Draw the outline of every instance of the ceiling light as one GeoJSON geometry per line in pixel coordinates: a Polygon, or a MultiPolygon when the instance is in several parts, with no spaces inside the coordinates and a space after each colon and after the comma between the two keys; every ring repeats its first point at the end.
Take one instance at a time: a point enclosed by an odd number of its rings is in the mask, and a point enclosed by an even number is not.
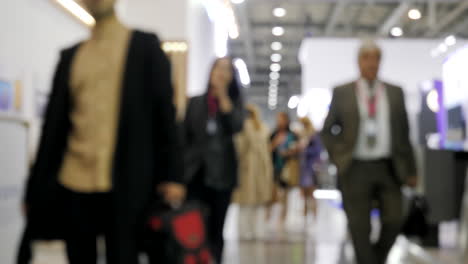
{"type": "Polygon", "coordinates": [[[273,54],[271,56],[271,61],[277,63],[281,61],[282,59],[282,55],[277,53],[273,54]]]}
{"type": "Polygon", "coordinates": [[[269,91],[277,91],[278,89],[278,87],[273,85],[272,84],[269,88],[269,91]]]}
{"type": "Polygon", "coordinates": [[[272,34],[275,36],[280,36],[284,35],[285,31],[283,27],[277,26],[278,27],[274,27],[272,30],[272,34]]]}
{"type": "Polygon", "coordinates": [[[278,86],[279,84],[279,80],[270,80],[269,82],[270,86],[278,86]]]}
{"type": "Polygon", "coordinates": [[[272,65],[271,63],[270,70],[273,72],[279,72],[281,69],[281,65],[277,63],[273,63],[272,65]]]}
{"type": "Polygon", "coordinates": [[[402,28],[398,27],[394,27],[390,30],[392,31],[390,32],[393,37],[399,37],[403,36],[404,33],[402,28]]]}
{"type": "Polygon", "coordinates": [[[88,26],[94,26],[95,24],[95,19],[82,7],[76,2],[73,0],[56,0],[60,5],[88,26]]]}
{"type": "Polygon", "coordinates": [[[246,63],[242,59],[238,58],[234,60],[234,64],[238,71],[240,80],[244,87],[246,87],[250,85],[251,81],[247,67],[246,63]]]}
{"type": "Polygon", "coordinates": [[[428,107],[432,112],[436,113],[438,112],[440,108],[439,103],[439,97],[438,92],[434,89],[429,92],[426,98],[426,103],[428,107]]]}
{"type": "Polygon", "coordinates": [[[232,0],[230,1],[234,4],[240,4],[244,3],[245,0],[232,0]]]}
{"type": "Polygon", "coordinates": [[[442,45],[441,43],[438,47],[438,51],[441,53],[443,53],[447,52],[448,48],[447,45],[446,45],[442,43],[442,45]]]}
{"type": "Polygon", "coordinates": [[[420,10],[416,9],[410,9],[408,13],[408,17],[413,20],[418,20],[422,18],[422,14],[421,14],[420,10]]]}
{"type": "Polygon", "coordinates": [[[445,44],[448,46],[452,46],[456,44],[457,42],[457,40],[455,36],[453,35],[451,35],[446,38],[445,39],[445,44]]]}
{"type": "Polygon", "coordinates": [[[284,17],[286,14],[287,13],[285,9],[283,8],[277,7],[279,8],[275,8],[273,11],[273,15],[277,17],[284,17]]]}
{"type": "Polygon", "coordinates": [[[271,110],[275,110],[276,109],[276,105],[269,105],[269,109],[271,110]]]}
{"type": "Polygon", "coordinates": [[[281,42],[273,42],[271,45],[272,50],[277,51],[281,50],[283,46],[281,42]]]}
{"type": "Polygon", "coordinates": [[[271,72],[270,75],[270,79],[273,80],[278,80],[280,78],[280,74],[277,72],[271,72]]]}
{"type": "Polygon", "coordinates": [[[300,100],[299,96],[295,95],[293,96],[289,99],[288,106],[290,109],[294,109],[299,105],[300,101],[300,100]]]}

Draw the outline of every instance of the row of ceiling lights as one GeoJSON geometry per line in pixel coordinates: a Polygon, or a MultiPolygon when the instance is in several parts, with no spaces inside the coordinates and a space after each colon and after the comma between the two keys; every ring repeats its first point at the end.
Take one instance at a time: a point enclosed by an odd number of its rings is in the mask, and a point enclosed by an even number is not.
{"type": "MultiPolygon", "coordinates": [[[[271,48],[273,52],[271,58],[272,63],[270,66],[270,77],[268,93],[268,104],[270,109],[273,110],[277,108],[278,98],[278,88],[280,81],[280,76],[282,56],[279,52],[282,50],[283,46],[281,42],[276,41],[271,44],[271,48]]],[[[274,17],[281,18],[287,15],[287,10],[281,7],[277,7],[272,10],[274,17]]],[[[282,37],[285,33],[285,29],[280,26],[276,26],[272,28],[272,34],[276,37],[282,37]]]]}
{"type": "MultiPolygon", "coordinates": [[[[418,20],[422,18],[422,14],[420,10],[415,8],[408,10],[408,18],[410,18],[412,20],[418,20]]],[[[390,35],[394,37],[402,37],[404,34],[404,32],[402,28],[398,26],[394,26],[390,31],[390,35]]]]}

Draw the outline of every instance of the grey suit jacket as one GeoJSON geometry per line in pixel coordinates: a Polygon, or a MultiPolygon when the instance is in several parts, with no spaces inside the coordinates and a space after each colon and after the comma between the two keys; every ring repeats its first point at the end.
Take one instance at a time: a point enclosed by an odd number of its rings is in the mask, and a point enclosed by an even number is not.
{"type": "MultiPolygon", "coordinates": [[[[360,123],[360,116],[357,102],[356,87],[357,82],[352,82],[335,88],[333,92],[333,97],[329,113],[326,119],[322,133],[322,138],[331,158],[332,162],[337,166],[339,178],[345,177],[350,166],[353,160],[353,155],[358,136],[360,123]]],[[[408,177],[416,176],[416,170],[414,154],[409,137],[409,126],[402,88],[386,83],[385,84],[388,97],[390,110],[392,145],[392,160],[397,178],[402,185],[408,177]]]]}

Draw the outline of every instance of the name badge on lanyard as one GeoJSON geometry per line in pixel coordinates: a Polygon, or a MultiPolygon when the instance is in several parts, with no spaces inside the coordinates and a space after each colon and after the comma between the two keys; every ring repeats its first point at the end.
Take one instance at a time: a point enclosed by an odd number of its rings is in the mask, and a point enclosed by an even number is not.
{"type": "Polygon", "coordinates": [[[375,147],[375,146],[377,142],[377,133],[378,127],[377,123],[375,119],[367,119],[365,123],[365,130],[367,141],[368,146],[371,147],[375,147]]]}
{"type": "Polygon", "coordinates": [[[207,128],[207,132],[209,135],[213,135],[217,133],[218,129],[218,127],[215,119],[213,118],[209,118],[208,120],[206,130],[207,128]]]}
{"type": "Polygon", "coordinates": [[[375,87],[373,87],[374,91],[373,95],[366,96],[363,89],[363,84],[357,86],[360,92],[366,103],[367,109],[367,114],[368,118],[365,120],[364,127],[364,131],[366,135],[367,145],[371,148],[375,147],[377,143],[378,126],[377,117],[377,105],[379,97],[383,91],[384,88],[382,84],[376,82],[375,87]]]}

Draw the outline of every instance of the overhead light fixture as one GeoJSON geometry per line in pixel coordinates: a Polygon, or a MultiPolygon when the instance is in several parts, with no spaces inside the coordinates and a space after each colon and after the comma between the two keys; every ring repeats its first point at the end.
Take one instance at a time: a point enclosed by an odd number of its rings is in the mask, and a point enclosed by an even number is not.
{"type": "Polygon", "coordinates": [[[270,80],[269,82],[270,86],[278,86],[279,84],[279,80],[270,80]]]}
{"type": "Polygon", "coordinates": [[[272,65],[271,63],[270,70],[273,72],[279,72],[281,69],[281,65],[277,63],[273,63],[272,65]]]}
{"type": "Polygon", "coordinates": [[[281,50],[283,46],[281,42],[273,42],[271,45],[272,50],[277,51],[281,50]]]}
{"type": "Polygon", "coordinates": [[[275,90],[276,92],[278,90],[278,86],[276,85],[270,85],[269,87],[269,91],[275,90]]]}
{"type": "Polygon", "coordinates": [[[188,48],[188,47],[187,43],[183,42],[172,42],[168,41],[170,42],[165,42],[162,44],[162,48],[164,52],[169,53],[182,53],[187,52],[188,48]]]}
{"type": "Polygon", "coordinates": [[[404,33],[402,28],[400,27],[393,27],[390,32],[393,37],[399,37],[403,36],[404,33]]]}
{"type": "Polygon", "coordinates": [[[244,3],[245,0],[232,0],[230,1],[234,4],[240,4],[244,3]]]}
{"type": "Polygon", "coordinates": [[[270,79],[273,80],[278,80],[280,78],[280,74],[277,72],[271,72],[270,75],[270,79]]]}
{"type": "Polygon", "coordinates": [[[444,53],[448,51],[448,49],[447,45],[446,45],[443,43],[438,46],[438,50],[440,53],[444,53]]]}
{"type": "Polygon", "coordinates": [[[426,103],[428,107],[432,112],[436,113],[438,112],[440,108],[439,103],[439,97],[438,92],[434,89],[427,94],[426,101],[426,103]]]}
{"type": "Polygon", "coordinates": [[[413,20],[418,20],[422,18],[422,15],[419,9],[410,9],[408,13],[408,17],[413,20]]]}
{"type": "Polygon", "coordinates": [[[61,6],[77,18],[86,25],[91,27],[95,25],[96,21],[95,20],[83,7],[73,0],[56,0],[61,6]]]}
{"type": "Polygon", "coordinates": [[[279,26],[277,26],[272,29],[272,34],[275,36],[280,36],[284,35],[285,31],[283,27],[279,26]]]}
{"type": "Polygon", "coordinates": [[[238,71],[240,80],[242,84],[244,87],[248,87],[250,85],[251,81],[246,63],[242,59],[238,58],[234,60],[234,64],[238,71]]]}
{"type": "Polygon", "coordinates": [[[453,35],[451,35],[445,38],[445,42],[446,46],[452,46],[456,44],[457,42],[457,40],[455,36],[453,35]]]}
{"type": "Polygon", "coordinates": [[[273,15],[276,17],[283,17],[285,16],[287,12],[286,13],[286,9],[279,7],[275,8],[273,11],[273,15]]]}
{"type": "Polygon", "coordinates": [[[278,53],[274,53],[276,54],[272,54],[271,57],[271,61],[277,63],[279,63],[282,59],[282,55],[278,53]]]}
{"type": "Polygon", "coordinates": [[[294,109],[299,106],[300,101],[300,97],[296,95],[292,96],[291,96],[290,100],[289,98],[288,106],[290,109],[294,109]]]}

